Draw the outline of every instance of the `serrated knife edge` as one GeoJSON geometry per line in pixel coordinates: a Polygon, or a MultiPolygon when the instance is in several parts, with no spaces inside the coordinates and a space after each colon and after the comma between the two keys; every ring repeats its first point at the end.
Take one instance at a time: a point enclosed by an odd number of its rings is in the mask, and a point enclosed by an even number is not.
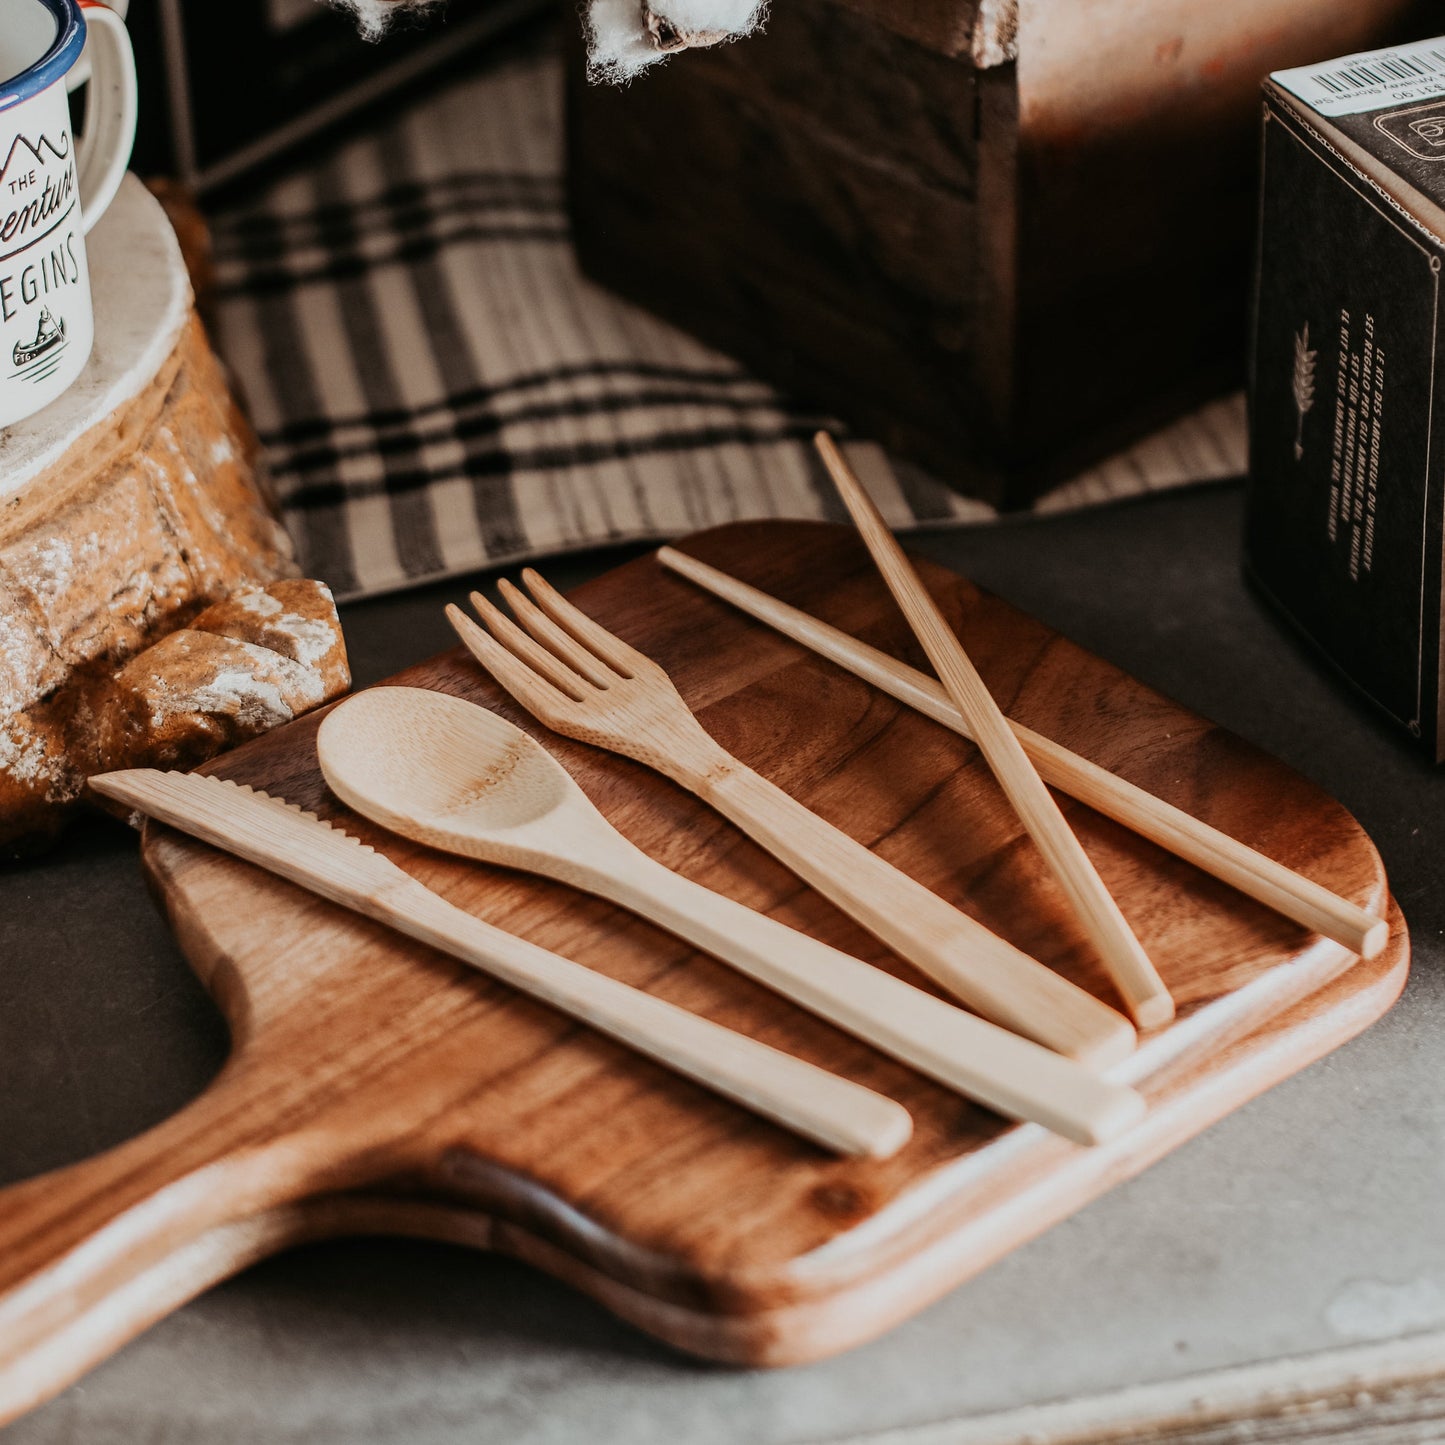
{"type": "Polygon", "coordinates": [[[441,899],[387,858],[339,827],[266,792],[224,778],[149,769],[133,769],[98,775],[89,781],[95,791],[344,904],[371,914],[376,896],[441,899]]]}

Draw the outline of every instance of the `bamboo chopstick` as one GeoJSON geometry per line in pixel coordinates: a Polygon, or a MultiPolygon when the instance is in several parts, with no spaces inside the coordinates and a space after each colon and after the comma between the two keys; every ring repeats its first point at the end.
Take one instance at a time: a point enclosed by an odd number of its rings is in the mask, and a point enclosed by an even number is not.
{"type": "Polygon", "coordinates": [[[828,433],[819,431],[813,440],[875,563],[931,661],[946,692],[965,719],[977,745],[1031,837],[1039,847],[1136,1022],[1142,1027],[1158,1027],[1174,1017],[1174,1004],[1168,990],[1052,798],[962,646],[859,481],[828,433]]]}
{"type": "MultiPolygon", "coordinates": [[[[1046,782],[1295,922],[1368,958],[1378,955],[1388,940],[1388,922],[1378,915],[1347,900],[1170,803],[1012,719],[1009,725],[1046,782]]],[[[670,546],[657,551],[660,564],[964,737],[973,739],[968,726],[937,680],[820,619],[670,546]]]]}

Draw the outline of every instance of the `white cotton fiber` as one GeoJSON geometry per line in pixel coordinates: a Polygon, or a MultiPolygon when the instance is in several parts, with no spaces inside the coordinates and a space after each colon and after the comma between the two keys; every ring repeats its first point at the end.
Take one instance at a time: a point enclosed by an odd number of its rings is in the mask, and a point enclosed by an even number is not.
{"type": "MultiPolygon", "coordinates": [[[[715,44],[747,35],[760,26],[766,15],[767,0],[587,0],[585,11],[589,76],[594,81],[624,82],[673,51],[715,44]]],[[[325,0],[353,14],[364,37],[375,40],[399,13],[413,13],[442,4],[446,0],[325,0]]]]}
{"type": "Polygon", "coordinates": [[[767,0],[590,0],[587,11],[589,77],[595,81],[624,82],[674,50],[709,45],[745,36],[763,23],[767,0]]]}
{"type": "Polygon", "coordinates": [[[439,7],[446,0],[323,0],[335,8],[346,10],[354,16],[363,38],[373,40],[380,38],[392,21],[402,14],[413,16],[419,12],[439,7]]]}
{"type": "Polygon", "coordinates": [[[712,31],[732,35],[743,35],[753,29],[761,18],[759,0],[661,0],[650,8],[661,13],[681,30],[700,33],[712,31]]]}
{"type": "Polygon", "coordinates": [[[586,14],[589,71],[592,79],[626,80],[663,56],[654,44],[644,22],[639,0],[590,0],[586,14]]]}

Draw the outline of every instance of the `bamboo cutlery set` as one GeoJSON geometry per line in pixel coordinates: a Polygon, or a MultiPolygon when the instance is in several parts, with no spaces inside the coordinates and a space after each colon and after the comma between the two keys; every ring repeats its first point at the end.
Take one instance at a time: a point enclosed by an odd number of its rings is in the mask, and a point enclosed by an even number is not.
{"type": "MultiPolygon", "coordinates": [[[[1386,945],[1386,921],[1004,716],[830,438],[820,434],[818,448],[879,569],[936,671],[937,681],[685,554],[662,548],[661,564],[962,735],[972,739],[1050,869],[1129,1017],[997,936],[734,758],[697,721],[663,670],[526,571],[526,591],[501,583],[511,615],[473,593],[479,623],[452,606],[447,614],[470,654],[526,711],[558,733],[639,761],[701,798],[970,1012],[681,876],[625,840],[543,745],[490,710],[442,693],[392,686],[362,692],[329,713],[316,737],[320,766],[331,791],[356,812],[415,843],[563,882],[629,909],[935,1081],[1012,1119],[1034,1122],[1081,1144],[1103,1143],[1144,1114],[1143,1096],[1109,1077],[1134,1049],[1137,1031],[1166,1025],[1175,1011],[1168,990],[1046,788],[1056,787],[1296,922],[1368,958],[1386,945]]],[[[885,1158],[903,1146],[913,1129],[908,1110],[891,1098],[480,921],[345,833],[275,798],[215,778],[139,770],[94,779],[100,793],[231,852],[491,974],[810,1140],[844,1154],[885,1158]]]]}

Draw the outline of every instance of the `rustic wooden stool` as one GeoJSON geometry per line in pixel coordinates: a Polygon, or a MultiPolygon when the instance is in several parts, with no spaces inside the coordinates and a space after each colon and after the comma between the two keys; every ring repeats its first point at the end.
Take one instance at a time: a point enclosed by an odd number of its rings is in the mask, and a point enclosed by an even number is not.
{"type": "Polygon", "coordinates": [[[0,852],[25,852],[52,837],[81,794],[87,776],[106,767],[190,764],[344,690],[348,683],[345,653],[330,593],[322,584],[296,580],[290,545],[258,482],[256,443],[204,334],[180,247],[162,206],[131,176],[90,238],[97,339],[93,355],[77,384],[42,412],[0,432],[0,852]]]}

